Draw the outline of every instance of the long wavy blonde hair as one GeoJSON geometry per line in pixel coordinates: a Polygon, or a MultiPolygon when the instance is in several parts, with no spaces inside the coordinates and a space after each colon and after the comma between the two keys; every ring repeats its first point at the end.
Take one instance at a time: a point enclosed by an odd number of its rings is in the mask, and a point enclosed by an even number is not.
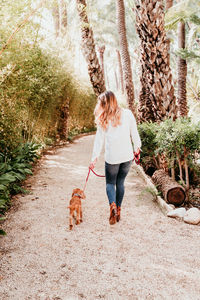
{"type": "Polygon", "coordinates": [[[112,127],[116,127],[121,124],[121,109],[118,105],[117,100],[113,92],[109,91],[107,91],[99,95],[97,104],[94,111],[96,125],[100,125],[105,131],[108,127],[109,121],[111,121],[112,127]]]}

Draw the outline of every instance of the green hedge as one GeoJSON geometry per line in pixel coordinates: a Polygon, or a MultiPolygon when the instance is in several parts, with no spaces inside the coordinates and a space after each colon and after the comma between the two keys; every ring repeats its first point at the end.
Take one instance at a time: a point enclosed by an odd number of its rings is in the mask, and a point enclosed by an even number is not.
{"type": "MultiPolygon", "coordinates": [[[[200,153],[200,123],[194,125],[189,118],[180,118],[175,121],[170,120],[166,120],[160,123],[143,123],[138,125],[138,129],[142,140],[142,149],[141,158],[142,164],[145,170],[150,176],[158,168],[160,167],[160,162],[159,157],[163,157],[167,164],[170,175],[173,167],[175,171],[176,180],[180,180],[180,168],[185,168],[185,161],[192,171],[193,168],[197,173],[199,168],[197,163],[200,153]]],[[[185,176],[185,170],[183,170],[183,176],[185,176]]]]}
{"type": "Polygon", "coordinates": [[[8,153],[14,149],[21,143],[26,141],[43,142],[48,138],[54,140],[59,133],[59,129],[61,116],[61,106],[68,101],[69,107],[69,132],[75,128],[78,130],[86,130],[94,127],[93,120],[93,111],[96,99],[91,89],[82,87],[78,81],[74,79],[69,70],[65,70],[63,66],[63,62],[49,54],[45,54],[42,50],[37,47],[24,47],[23,50],[15,56],[15,61],[12,57],[12,51],[10,51],[10,60],[7,53],[0,63],[0,67],[3,73],[2,82],[0,86],[0,152],[8,153]]]}

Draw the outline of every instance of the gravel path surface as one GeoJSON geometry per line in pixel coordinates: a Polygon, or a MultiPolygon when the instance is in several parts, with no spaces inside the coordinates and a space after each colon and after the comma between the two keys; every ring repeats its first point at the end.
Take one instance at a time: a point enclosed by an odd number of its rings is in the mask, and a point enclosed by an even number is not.
{"type": "MultiPolygon", "coordinates": [[[[86,299],[92,300],[101,299],[170,299],[193,300],[200,299],[200,226],[192,226],[166,217],[162,214],[149,193],[144,193],[145,184],[133,166],[126,182],[126,192],[122,209],[122,221],[111,227],[108,222],[109,208],[105,192],[105,180],[91,174],[86,189],[86,199],[83,203],[83,223],[69,232],[68,225],[68,211],[67,207],[73,187],[83,187],[87,173],[94,136],[85,136],[70,145],[45,155],[40,162],[40,168],[36,171],[34,176],[28,179],[26,185],[30,187],[31,193],[22,197],[18,196],[13,207],[8,214],[4,227],[7,232],[7,236],[0,239],[0,299],[26,300],[31,299],[51,300],[86,299]]],[[[103,156],[98,163],[96,170],[100,174],[104,173],[103,156]]]]}

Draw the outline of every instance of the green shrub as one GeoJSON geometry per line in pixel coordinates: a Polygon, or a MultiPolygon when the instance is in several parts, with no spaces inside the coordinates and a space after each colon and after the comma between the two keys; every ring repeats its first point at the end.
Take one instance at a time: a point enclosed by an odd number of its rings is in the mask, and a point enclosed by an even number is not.
{"type": "Polygon", "coordinates": [[[62,120],[61,116],[62,112],[61,108],[63,104],[68,103],[69,107],[68,131],[75,128],[79,131],[90,129],[94,127],[93,114],[96,98],[90,88],[81,86],[79,82],[74,78],[70,69],[65,68],[66,62],[64,66],[62,61],[48,53],[44,53],[37,45],[33,47],[23,45],[21,53],[15,53],[13,49],[7,51],[0,63],[0,67],[2,71],[2,82],[0,86],[0,151],[4,153],[8,153],[14,149],[22,142],[27,141],[43,142],[49,139],[55,140],[59,134],[62,120]]]}
{"type": "Polygon", "coordinates": [[[184,118],[179,118],[174,122],[170,119],[160,123],[158,132],[156,137],[156,141],[158,146],[157,152],[166,154],[169,158],[170,156],[175,157],[178,151],[180,156],[185,156],[185,149],[187,152],[187,154],[193,156],[200,148],[200,124],[193,124],[190,119],[184,118]]]}
{"type": "Polygon", "coordinates": [[[156,151],[158,147],[156,139],[157,134],[158,130],[158,123],[146,122],[138,125],[138,129],[142,142],[141,162],[143,167],[145,171],[148,175],[152,175],[158,166],[158,162],[156,156],[156,151]]]}
{"type": "Polygon", "coordinates": [[[38,154],[38,150],[41,146],[29,142],[22,145],[16,149],[12,152],[11,152],[9,156],[4,154],[0,153],[0,213],[2,213],[9,207],[10,203],[10,196],[24,190],[20,187],[22,180],[25,180],[26,176],[32,174],[31,168],[34,161],[39,158],[38,154]]]}
{"type": "Polygon", "coordinates": [[[189,173],[192,174],[192,170],[196,170],[196,160],[200,153],[200,124],[193,124],[190,119],[186,118],[180,118],[174,121],[168,119],[158,124],[152,123],[143,123],[138,126],[139,131],[142,141],[142,151],[141,156],[142,164],[146,172],[150,167],[154,170],[163,166],[160,163],[160,157],[164,158],[167,164],[169,169],[172,173],[178,180],[180,179],[182,184],[189,188],[189,178],[187,178],[189,173]],[[188,172],[188,166],[191,169],[188,172]],[[184,180],[187,182],[184,184],[184,180]],[[184,175],[185,177],[183,181],[184,175]]]}

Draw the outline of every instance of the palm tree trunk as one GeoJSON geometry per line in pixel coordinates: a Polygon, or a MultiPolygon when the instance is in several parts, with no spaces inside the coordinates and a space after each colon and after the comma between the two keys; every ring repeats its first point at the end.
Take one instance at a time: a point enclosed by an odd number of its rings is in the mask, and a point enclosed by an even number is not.
{"type": "Polygon", "coordinates": [[[95,49],[95,44],[93,36],[93,31],[89,23],[86,10],[87,8],[86,1],[84,0],[76,0],[77,4],[77,8],[81,23],[82,44],[82,48],[83,54],[87,62],[88,66],[88,71],[91,83],[95,93],[97,96],[103,92],[104,92],[106,88],[105,87],[104,75],[100,66],[97,55],[95,49]]]}
{"type": "Polygon", "coordinates": [[[125,88],[129,110],[130,109],[135,115],[136,111],[134,103],[134,87],[132,78],[132,74],[131,63],[128,47],[128,43],[126,35],[125,11],[124,0],[117,0],[117,23],[119,38],[120,49],[122,62],[123,73],[125,88]]]}
{"type": "Polygon", "coordinates": [[[146,68],[143,64],[142,67],[142,71],[140,79],[141,87],[139,95],[139,100],[138,111],[137,118],[138,116],[138,121],[139,123],[146,122],[150,122],[150,121],[154,122],[157,120],[154,118],[153,107],[150,98],[150,90],[146,82],[146,77],[147,75],[146,68]]]}
{"type": "Polygon", "coordinates": [[[52,10],[53,17],[54,23],[55,33],[56,39],[59,35],[60,31],[60,17],[59,6],[58,1],[55,1],[55,3],[52,10]]]}
{"type": "MultiPolygon", "coordinates": [[[[182,116],[183,117],[188,115],[187,98],[186,89],[187,69],[187,64],[186,60],[185,60],[180,57],[178,59],[178,107],[180,116],[182,116]]],[[[180,21],[178,25],[178,47],[184,49],[185,47],[185,25],[184,21],[180,21]]]]}
{"type": "Polygon", "coordinates": [[[139,109],[139,120],[156,121],[160,121],[168,117],[176,118],[177,112],[176,99],[174,93],[174,88],[172,82],[172,75],[170,67],[169,54],[169,40],[167,39],[164,27],[164,9],[163,0],[135,0],[136,6],[136,26],[137,32],[140,38],[141,64],[141,87],[139,109]]]}
{"type": "Polygon", "coordinates": [[[121,92],[124,93],[124,85],[123,76],[123,72],[121,58],[120,51],[118,50],[116,50],[117,54],[119,69],[120,80],[121,86],[121,92]]]}
{"type": "Polygon", "coordinates": [[[98,47],[99,54],[101,67],[102,71],[104,75],[104,79],[105,78],[104,67],[104,57],[105,45],[98,47]]]}
{"type": "Polygon", "coordinates": [[[166,0],[165,3],[166,10],[167,10],[173,6],[173,0],[166,0]]]}
{"type": "Polygon", "coordinates": [[[61,29],[62,35],[65,35],[67,30],[67,20],[68,22],[67,13],[67,9],[66,2],[63,0],[61,0],[60,5],[61,3],[61,29]]]}

